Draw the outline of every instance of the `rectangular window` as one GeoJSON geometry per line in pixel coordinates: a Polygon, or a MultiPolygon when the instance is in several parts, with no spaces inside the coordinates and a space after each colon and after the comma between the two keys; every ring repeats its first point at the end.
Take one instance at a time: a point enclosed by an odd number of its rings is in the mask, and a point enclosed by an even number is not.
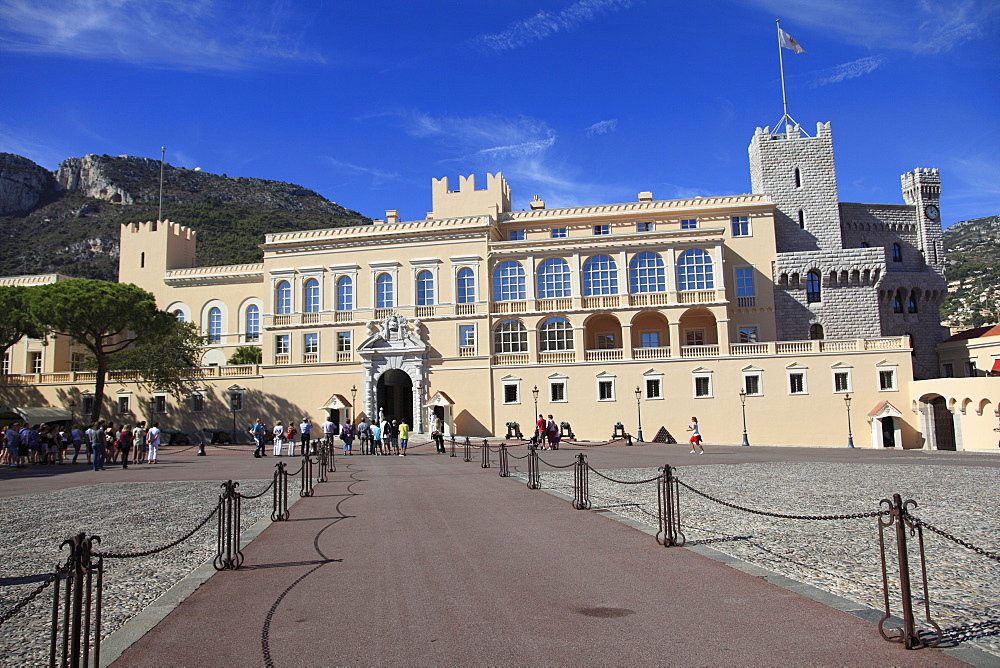
{"type": "Polygon", "coordinates": [[[93,411],[95,399],[94,395],[84,394],[81,398],[81,413],[85,416],[89,416],[93,411]]]}
{"type": "Polygon", "coordinates": [[[697,223],[697,219],[682,219],[680,222],[680,229],[695,229],[698,227],[697,223]]]}
{"type": "Polygon", "coordinates": [[[607,224],[603,224],[599,225],[594,225],[593,230],[593,235],[606,235],[610,234],[610,226],[607,224]]]}
{"type": "Polygon", "coordinates": [[[153,397],[151,409],[153,413],[166,413],[166,395],[157,395],[153,397]]]}
{"type": "Polygon", "coordinates": [[[600,380],[598,383],[598,397],[599,401],[614,401],[614,382],[611,380],[600,380]]]}
{"type": "Polygon", "coordinates": [[[789,379],[789,394],[805,394],[805,377],[804,373],[790,373],[788,377],[789,379]]]}
{"type": "Polygon", "coordinates": [[[565,383],[561,381],[557,382],[550,382],[550,402],[566,402],[566,388],[565,383]]]}
{"type": "Polygon", "coordinates": [[[509,240],[514,241],[521,241],[525,240],[526,234],[526,230],[509,230],[509,240]]]}
{"type": "Polygon", "coordinates": [[[887,370],[879,370],[879,382],[881,391],[891,391],[896,389],[895,376],[895,369],[891,369],[887,370]]]}
{"type": "Polygon", "coordinates": [[[943,374],[942,372],[943,377],[949,378],[954,377],[954,367],[952,363],[944,363],[943,366],[943,374]]]}
{"type": "Polygon", "coordinates": [[[736,267],[734,270],[734,276],[736,285],[737,303],[737,307],[748,308],[755,306],[755,290],[753,273],[754,273],[753,267],[736,267]]]}
{"type": "Polygon", "coordinates": [[[712,396],[711,389],[711,376],[697,376],[695,379],[695,398],[706,398],[712,396]]]}
{"type": "Polygon", "coordinates": [[[747,396],[758,396],[762,395],[761,376],[758,374],[749,374],[744,376],[744,391],[747,396]]]}
{"type": "Polygon", "coordinates": [[[519,385],[516,383],[507,383],[503,385],[504,399],[504,404],[519,404],[519,385]]]}
{"type": "Polygon", "coordinates": [[[704,330],[696,329],[698,330],[686,330],[685,335],[686,345],[693,346],[705,345],[705,335],[704,330]]]}
{"type": "Polygon", "coordinates": [[[286,355],[290,353],[290,334],[275,335],[275,355],[286,355]]]}
{"type": "Polygon", "coordinates": [[[75,352],[71,353],[70,364],[70,370],[75,372],[83,369],[85,359],[85,355],[83,353],[75,352]]]}
{"type": "Polygon", "coordinates": [[[744,327],[740,327],[738,333],[739,343],[756,343],[758,340],[758,328],[754,326],[748,326],[744,327]]]}
{"type": "Polygon", "coordinates": [[[563,238],[567,237],[567,228],[563,227],[556,228],[552,228],[550,234],[551,238],[563,238]]]}
{"type": "Polygon", "coordinates": [[[650,232],[654,231],[654,222],[637,222],[637,232],[650,232]]]}
{"type": "Polygon", "coordinates": [[[350,352],[352,349],[352,339],[351,332],[347,331],[342,332],[337,332],[337,352],[350,352]]]}
{"type": "Polygon", "coordinates": [[[303,352],[306,354],[317,354],[319,351],[319,338],[318,333],[305,333],[303,339],[303,352]]]}
{"type": "Polygon", "coordinates": [[[653,331],[649,332],[640,332],[641,342],[641,347],[645,348],[656,347],[660,346],[659,331],[653,331]]]}
{"type": "Polygon", "coordinates": [[[28,372],[31,373],[38,374],[42,373],[43,367],[42,352],[29,352],[28,359],[28,372]]]}
{"type": "MultiPolygon", "coordinates": [[[[977,377],[978,373],[976,360],[968,360],[965,364],[966,377],[977,377]]],[[[36,371],[37,373],[41,371],[36,371]]]]}
{"type": "MultiPolygon", "coordinates": [[[[8,351],[4,353],[2,371],[4,375],[10,375],[10,352],[8,351]]],[[[70,369],[75,371],[79,369],[70,369]]]]}
{"type": "Polygon", "coordinates": [[[604,350],[613,349],[617,349],[616,341],[616,337],[614,333],[598,333],[596,336],[597,349],[604,350]]]}
{"type": "Polygon", "coordinates": [[[834,375],[835,392],[843,393],[850,391],[849,372],[835,372],[834,375]]]}
{"type": "Polygon", "coordinates": [[[733,216],[731,219],[732,237],[739,237],[750,236],[750,227],[749,216],[733,216]]]}
{"type": "Polygon", "coordinates": [[[121,415],[128,414],[130,409],[130,397],[127,395],[117,396],[117,412],[121,415]]]}
{"type": "Polygon", "coordinates": [[[466,324],[464,325],[459,325],[459,346],[466,347],[475,347],[475,324],[466,324]]]}
{"type": "Polygon", "coordinates": [[[645,396],[646,399],[658,399],[662,398],[662,390],[661,379],[657,378],[647,378],[645,384],[646,391],[645,396]]]}
{"type": "Polygon", "coordinates": [[[193,393],[190,397],[190,412],[203,412],[205,408],[205,401],[204,396],[200,393],[193,393]]]}

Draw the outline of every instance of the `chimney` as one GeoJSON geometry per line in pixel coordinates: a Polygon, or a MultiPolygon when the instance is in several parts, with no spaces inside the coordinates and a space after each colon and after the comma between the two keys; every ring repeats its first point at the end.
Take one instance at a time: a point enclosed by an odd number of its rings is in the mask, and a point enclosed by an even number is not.
{"type": "Polygon", "coordinates": [[[638,193],[638,201],[643,202],[649,202],[653,201],[653,196],[651,191],[643,191],[638,193]]]}
{"type": "Polygon", "coordinates": [[[539,195],[534,195],[533,199],[530,203],[531,210],[536,210],[545,209],[545,205],[544,201],[540,199],[539,195]]]}
{"type": "Polygon", "coordinates": [[[398,223],[399,221],[399,214],[397,210],[386,210],[386,219],[389,224],[398,223]]]}

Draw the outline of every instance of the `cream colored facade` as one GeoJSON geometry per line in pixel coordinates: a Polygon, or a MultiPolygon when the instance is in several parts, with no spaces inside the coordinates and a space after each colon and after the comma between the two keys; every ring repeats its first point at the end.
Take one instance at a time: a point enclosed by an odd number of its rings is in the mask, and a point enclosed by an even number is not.
{"type": "MultiPolygon", "coordinates": [[[[875,296],[889,267],[871,247],[840,257],[826,251],[822,267],[838,269],[815,286],[796,273],[787,250],[779,277],[774,267],[783,243],[776,237],[778,205],[768,193],[660,201],[641,191],[634,202],[550,209],[537,197],[527,211],[513,211],[508,183],[497,173],[479,190],[472,175],[450,191],[448,178],[432,182],[433,209],[424,220],[400,221],[395,210],[373,225],[266,235],[262,264],[194,268],[196,232],[169,221],[122,226],[119,279],[153,292],[159,305],[198,325],[211,340],[190,397],[150,396],[122,374],[109,383],[108,410],[119,411],[123,395],[130,397],[121,419],[155,419],[166,427],[190,430],[231,427],[228,394],[241,393],[243,410],[234,421],[241,430],[255,418],[298,422],[305,415],[320,423],[329,409],[337,420],[382,415],[408,420],[417,433],[427,434],[436,411],[449,435],[504,436],[512,422],[529,435],[538,412],[569,423],[578,439],[609,439],[617,422],[649,441],[663,428],[683,442],[691,416],[697,416],[707,443],[741,443],[744,411],[750,444],[846,446],[850,434],[857,447],[935,447],[921,435],[923,405],[913,394],[912,351],[908,334],[779,340],[780,331],[815,331],[818,315],[793,304],[840,294],[854,294],[870,285],[875,296]],[[237,346],[261,345],[262,365],[234,367],[225,363],[237,346]]],[[[33,384],[7,381],[3,403],[39,399],[61,406],[85,389],[86,373],[65,377],[37,375],[33,384]]],[[[820,317],[840,318],[830,304],[820,317]]]]}

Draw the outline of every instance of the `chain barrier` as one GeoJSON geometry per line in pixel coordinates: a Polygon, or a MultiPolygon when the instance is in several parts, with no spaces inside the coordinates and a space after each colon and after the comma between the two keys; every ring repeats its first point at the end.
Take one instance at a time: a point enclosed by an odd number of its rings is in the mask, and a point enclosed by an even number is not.
{"type": "Polygon", "coordinates": [[[942,537],[985,557],[996,561],[1000,561],[1000,554],[986,550],[961,539],[918,518],[910,516],[917,527],[925,527],[932,532],[942,537]]]}
{"type": "Polygon", "coordinates": [[[18,612],[35,599],[58,578],[58,572],[48,576],[37,588],[7,610],[0,614],[0,628],[6,622],[15,616],[18,612]]]}
{"type": "Polygon", "coordinates": [[[582,453],[576,454],[574,465],[574,494],[572,505],[575,509],[582,510],[591,508],[591,502],[589,496],[589,479],[588,474],[589,466],[586,460],[586,455],[582,453]]]}
{"type": "Polygon", "coordinates": [[[499,447],[499,464],[500,470],[499,477],[510,477],[508,453],[507,447],[505,443],[501,443],[499,447]]]}
{"type": "Polygon", "coordinates": [[[536,490],[541,488],[539,469],[539,458],[537,452],[537,448],[530,448],[527,454],[528,462],[527,488],[536,490]]]}
{"type": "Polygon", "coordinates": [[[530,456],[530,451],[535,449],[531,448],[530,450],[523,455],[517,456],[519,455],[509,454],[509,457],[516,459],[524,459],[530,456]]]}
{"type": "Polygon", "coordinates": [[[319,473],[316,478],[316,484],[328,481],[327,472],[326,453],[323,448],[319,448],[317,455],[317,465],[319,473]]]}
{"type": "Polygon", "coordinates": [[[482,449],[481,468],[491,468],[490,455],[490,447],[488,443],[488,439],[484,439],[482,449]]]}
{"type": "Polygon", "coordinates": [[[471,453],[471,447],[470,437],[466,436],[464,443],[464,462],[472,462],[471,453]]]}
{"type": "Polygon", "coordinates": [[[199,530],[205,526],[219,510],[219,506],[217,504],[210,513],[197,525],[189,532],[180,538],[167,544],[158,547],[136,552],[115,553],[113,552],[95,552],[93,556],[97,556],[107,559],[122,559],[144,557],[164,551],[177,545],[191,537],[199,530]]]}
{"type": "Polygon", "coordinates": [[[675,468],[665,464],[661,474],[654,479],[659,481],[657,486],[658,506],[658,519],[659,525],[656,537],[657,542],[664,547],[682,546],[687,542],[681,528],[679,490],[678,481],[674,474],[675,468]]]}
{"type": "Polygon", "coordinates": [[[591,471],[603,478],[611,482],[619,484],[632,485],[646,484],[660,480],[662,476],[662,474],[656,476],[648,479],[636,481],[632,481],[620,480],[610,477],[591,467],[591,471]]]}
{"type": "Polygon", "coordinates": [[[251,500],[256,499],[261,497],[271,489],[274,483],[274,479],[260,492],[256,494],[252,495],[247,495],[240,493],[241,498],[247,500],[251,500]]]}
{"type": "Polygon", "coordinates": [[[273,493],[273,501],[271,519],[273,521],[285,521],[289,518],[288,503],[288,481],[287,466],[285,462],[278,462],[275,466],[273,493]]]}
{"type": "Polygon", "coordinates": [[[616,438],[600,442],[583,442],[572,440],[561,440],[560,444],[569,444],[574,446],[587,448],[588,447],[601,447],[617,443],[625,442],[626,438],[616,438]]]}
{"type": "Polygon", "coordinates": [[[696,494],[721,505],[737,510],[765,516],[787,519],[802,520],[841,520],[870,518],[888,515],[889,511],[874,511],[862,513],[835,515],[796,515],[776,513],[748,508],[724,501],[694,488],[677,478],[677,483],[696,494]]]}
{"type": "Polygon", "coordinates": [[[239,483],[230,480],[222,485],[223,490],[219,498],[219,506],[217,542],[217,552],[212,564],[217,571],[226,570],[236,570],[242,565],[244,558],[240,548],[241,506],[241,496],[237,490],[239,483]]]}
{"type": "Polygon", "coordinates": [[[83,532],[62,542],[60,549],[69,545],[70,553],[65,564],[57,569],[53,594],[49,651],[49,666],[100,666],[100,654],[103,586],[103,559],[93,551],[94,543],[100,543],[100,536],[87,537],[83,532]],[[60,580],[66,580],[65,595],[60,597],[60,580]],[[60,617],[62,621],[62,631],[60,644],[60,617]],[[91,648],[93,652],[93,660],[91,664],[91,648]]]}
{"type": "Polygon", "coordinates": [[[538,457],[539,461],[544,464],[554,469],[565,469],[570,467],[575,466],[575,462],[571,462],[565,465],[555,465],[548,462],[538,457]]]}
{"type": "Polygon", "coordinates": [[[450,437],[450,457],[457,457],[456,450],[456,437],[453,433],[450,437]]]}
{"type": "Polygon", "coordinates": [[[311,497],[313,494],[312,471],[314,462],[307,453],[302,459],[302,465],[297,473],[301,472],[299,497],[311,497]]]}

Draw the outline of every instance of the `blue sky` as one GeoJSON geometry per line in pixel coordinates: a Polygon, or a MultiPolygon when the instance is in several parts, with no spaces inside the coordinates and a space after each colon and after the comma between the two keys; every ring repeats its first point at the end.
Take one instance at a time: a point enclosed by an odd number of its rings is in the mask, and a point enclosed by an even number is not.
{"type": "Polygon", "coordinates": [[[95,153],[157,157],[166,145],[168,163],[217,173],[292,181],[373,218],[397,208],[404,219],[420,219],[430,209],[430,178],[502,171],[511,185],[516,209],[540,194],[549,207],[635,200],[638,191],[651,190],[657,199],[744,193],[750,189],[746,148],[756,126],[773,125],[782,115],[775,18],[808,52],[784,51],[790,113],[812,135],[817,121],[833,121],[841,201],[900,203],[899,174],[918,166],[942,170],[944,224],[1000,212],[1000,4],[994,0],[718,0],[690,3],[655,0],[509,0],[489,3],[453,0],[344,2],[189,0],[0,0],[0,150],[23,155],[52,170],[66,157],[95,153]]]}

